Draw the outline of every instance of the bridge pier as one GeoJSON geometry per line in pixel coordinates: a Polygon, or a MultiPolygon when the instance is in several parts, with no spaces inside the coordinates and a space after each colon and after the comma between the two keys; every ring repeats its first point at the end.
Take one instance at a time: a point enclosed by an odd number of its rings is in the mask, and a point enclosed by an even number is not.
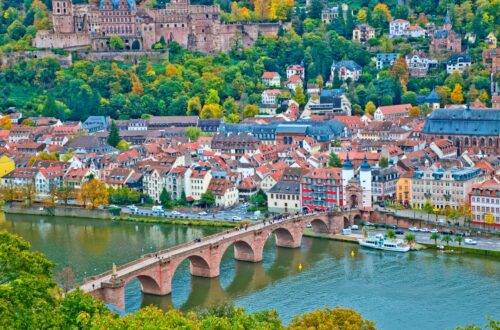
{"type": "Polygon", "coordinates": [[[115,305],[118,309],[123,310],[125,309],[125,297],[124,292],[125,286],[125,282],[121,280],[118,280],[113,282],[103,282],[98,294],[100,299],[104,301],[109,304],[115,305]]]}

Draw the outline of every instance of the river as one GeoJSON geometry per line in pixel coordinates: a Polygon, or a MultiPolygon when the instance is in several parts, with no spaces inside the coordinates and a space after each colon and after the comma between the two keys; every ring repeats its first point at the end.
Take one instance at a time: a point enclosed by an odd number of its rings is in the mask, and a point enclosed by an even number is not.
{"type": "MultiPolygon", "coordinates": [[[[182,263],[173,277],[173,294],[163,297],[141,295],[139,281],[131,281],[126,288],[126,311],[130,312],[151,303],[166,309],[171,306],[186,310],[228,301],[251,311],[275,308],[286,323],[295,315],[320,307],[341,305],[356,309],[382,329],[447,329],[471,323],[484,324],[488,315],[499,320],[500,261],[483,257],[450,255],[432,251],[412,252],[405,254],[387,253],[362,249],[353,244],[304,237],[301,249],[276,248],[272,239],[267,242],[262,263],[255,264],[235,261],[229,248],[223,259],[220,278],[210,279],[189,276],[188,261],[182,263]]],[[[33,249],[41,251],[56,263],[56,272],[68,265],[72,267],[78,280],[85,276],[109,270],[113,262],[120,264],[130,261],[147,252],[165,248],[214,233],[220,229],[208,227],[192,227],[137,223],[116,223],[94,220],[9,215],[0,217],[0,228],[19,235],[31,242],[33,249]]]]}

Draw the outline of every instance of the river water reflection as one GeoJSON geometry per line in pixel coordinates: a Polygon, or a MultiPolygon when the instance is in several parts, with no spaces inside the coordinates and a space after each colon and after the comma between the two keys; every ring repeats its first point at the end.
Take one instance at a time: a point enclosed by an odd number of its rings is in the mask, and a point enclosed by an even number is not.
{"type": "MultiPolygon", "coordinates": [[[[274,308],[287,323],[296,314],[320,307],[341,305],[358,309],[365,317],[374,320],[381,329],[450,329],[459,324],[484,323],[487,315],[499,318],[500,262],[492,259],[466,256],[445,255],[437,252],[417,252],[398,254],[358,249],[357,245],[318,239],[304,238],[300,249],[275,248],[272,238],[266,244],[263,262],[256,264],[234,261],[231,248],[224,254],[220,278],[208,279],[189,276],[188,261],[180,265],[174,276],[171,295],[160,297],[141,294],[138,281],[131,281],[126,288],[126,311],[133,311],[144,305],[153,304],[166,308],[173,306],[186,310],[228,301],[252,311],[274,308]]],[[[116,223],[80,219],[10,216],[0,219],[0,228],[20,235],[32,243],[33,248],[43,252],[56,263],[58,270],[67,265],[72,266],[78,279],[110,269],[113,262],[120,264],[134,259],[147,252],[164,248],[217,232],[217,228],[208,228],[128,223],[116,223]]]]}

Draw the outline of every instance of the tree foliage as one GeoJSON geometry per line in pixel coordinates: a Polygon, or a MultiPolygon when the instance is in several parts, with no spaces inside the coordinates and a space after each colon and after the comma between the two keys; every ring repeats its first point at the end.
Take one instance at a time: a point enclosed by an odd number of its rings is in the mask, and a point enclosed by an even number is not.
{"type": "Polygon", "coordinates": [[[104,182],[94,178],[84,183],[83,183],[80,191],[79,198],[80,201],[84,206],[92,208],[96,208],[102,205],[107,205],[109,202],[109,193],[104,182]]]}

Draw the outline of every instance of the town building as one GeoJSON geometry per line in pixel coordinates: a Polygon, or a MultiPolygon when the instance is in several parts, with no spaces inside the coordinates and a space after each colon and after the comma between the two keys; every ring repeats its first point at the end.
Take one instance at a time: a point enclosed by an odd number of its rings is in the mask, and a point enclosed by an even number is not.
{"type": "Polygon", "coordinates": [[[462,49],[461,44],[461,38],[459,34],[452,30],[451,18],[447,14],[444,25],[439,29],[437,29],[432,33],[429,47],[431,53],[461,53],[462,49]]]}
{"type": "Polygon", "coordinates": [[[406,20],[402,19],[394,19],[396,20],[392,20],[389,24],[389,34],[391,38],[406,36],[407,34],[407,30],[410,26],[410,22],[406,20]]]}
{"type": "Polygon", "coordinates": [[[265,71],[262,76],[262,82],[265,86],[270,87],[280,87],[281,85],[281,80],[280,76],[278,72],[266,71],[265,71]]]}
{"type": "Polygon", "coordinates": [[[301,182],[301,188],[302,208],[310,212],[315,211],[322,211],[333,210],[339,208],[343,205],[343,193],[341,169],[335,168],[317,168],[304,175],[301,182]]]}
{"type": "Polygon", "coordinates": [[[231,181],[226,178],[212,178],[208,187],[208,191],[210,191],[214,194],[215,198],[215,206],[221,208],[228,208],[236,205],[239,201],[238,189],[236,187],[231,181]]]}
{"type": "Polygon", "coordinates": [[[390,67],[394,64],[395,60],[398,58],[398,54],[394,53],[378,53],[376,56],[376,66],[378,70],[381,70],[385,68],[390,67]]]}
{"type": "Polygon", "coordinates": [[[330,79],[332,82],[336,75],[340,81],[345,81],[349,79],[352,81],[356,81],[360,78],[362,67],[355,62],[351,60],[344,60],[339,62],[333,62],[331,68],[330,72],[331,74],[330,79]]]}
{"type": "Polygon", "coordinates": [[[470,56],[467,54],[452,54],[448,60],[446,64],[446,70],[449,75],[455,71],[462,73],[463,73],[469,68],[472,62],[470,56]]]}
{"type": "Polygon", "coordinates": [[[398,118],[407,117],[409,114],[410,109],[411,111],[412,105],[410,104],[398,104],[400,105],[379,106],[374,113],[374,119],[377,121],[387,121],[394,120],[398,118]]]}
{"type": "Polygon", "coordinates": [[[395,196],[398,203],[404,206],[408,206],[411,205],[412,199],[412,178],[413,174],[410,172],[405,172],[399,177],[396,183],[396,192],[395,196]]]}
{"type": "Polygon", "coordinates": [[[473,186],[469,195],[469,201],[472,214],[472,223],[478,225],[487,226],[500,227],[500,182],[492,178],[491,180],[480,183],[473,186]]]}
{"type": "Polygon", "coordinates": [[[268,210],[272,213],[292,213],[301,212],[302,210],[300,190],[301,183],[301,170],[297,169],[287,168],[284,172],[280,180],[267,192],[268,202],[268,210]]]}
{"type": "Polygon", "coordinates": [[[369,25],[367,24],[359,24],[353,29],[352,36],[352,40],[356,42],[364,43],[371,39],[375,37],[375,29],[369,25]]]}
{"type": "Polygon", "coordinates": [[[396,192],[396,184],[399,178],[399,174],[394,165],[386,168],[373,167],[371,171],[372,179],[372,197],[373,201],[382,201],[390,199],[391,200],[395,198],[396,192]]]}
{"type": "Polygon", "coordinates": [[[493,154],[500,154],[500,109],[473,109],[468,107],[464,109],[439,109],[435,110],[427,117],[423,128],[422,133],[428,142],[445,138],[452,141],[458,149],[460,155],[464,149],[471,147],[478,147],[485,152],[493,154]]]}
{"type": "Polygon", "coordinates": [[[445,169],[445,168],[428,167],[417,170],[413,173],[412,186],[412,205],[419,207],[423,207],[426,202],[430,202],[435,207],[439,209],[450,208],[456,209],[468,201],[468,195],[474,184],[484,181],[483,171],[478,168],[470,167],[445,169]]]}
{"type": "Polygon", "coordinates": [[[303,81],[305,78],[305,69],[303,65],[294,64],[287,67],[286,71],[287,79],[288,79],[292,76],[296,75],[300,77],[303,81]]]}
{"type": "Polygon", "coordinates": [[[338,6],[335,6],[331,7],[327,7],[322,10],[321,16],[321,20],[326,24],[330,24],[333,20],[338,18],[339,16],[339,8],[338,6]]]}
{"type": "Polygon", "coordinates": [[[305,108],[310,110],[311,114],[318,115],[351,115],[351,104],[345,93],[343,89],[322,89],[320,93],[319,100],[319,104],[311,100],[308,103],[305,108]]]}
{"type": "Polygon", "coordinates": [[[428,58],[427,54],[422,51],[418,51],[414,50],[411,54],[406,55],[405,58],[409,70],[410,76],[415,77],[424,77],[427,75],[429,68],[437,66],[437,61],[433,59],[428,58]]]}

